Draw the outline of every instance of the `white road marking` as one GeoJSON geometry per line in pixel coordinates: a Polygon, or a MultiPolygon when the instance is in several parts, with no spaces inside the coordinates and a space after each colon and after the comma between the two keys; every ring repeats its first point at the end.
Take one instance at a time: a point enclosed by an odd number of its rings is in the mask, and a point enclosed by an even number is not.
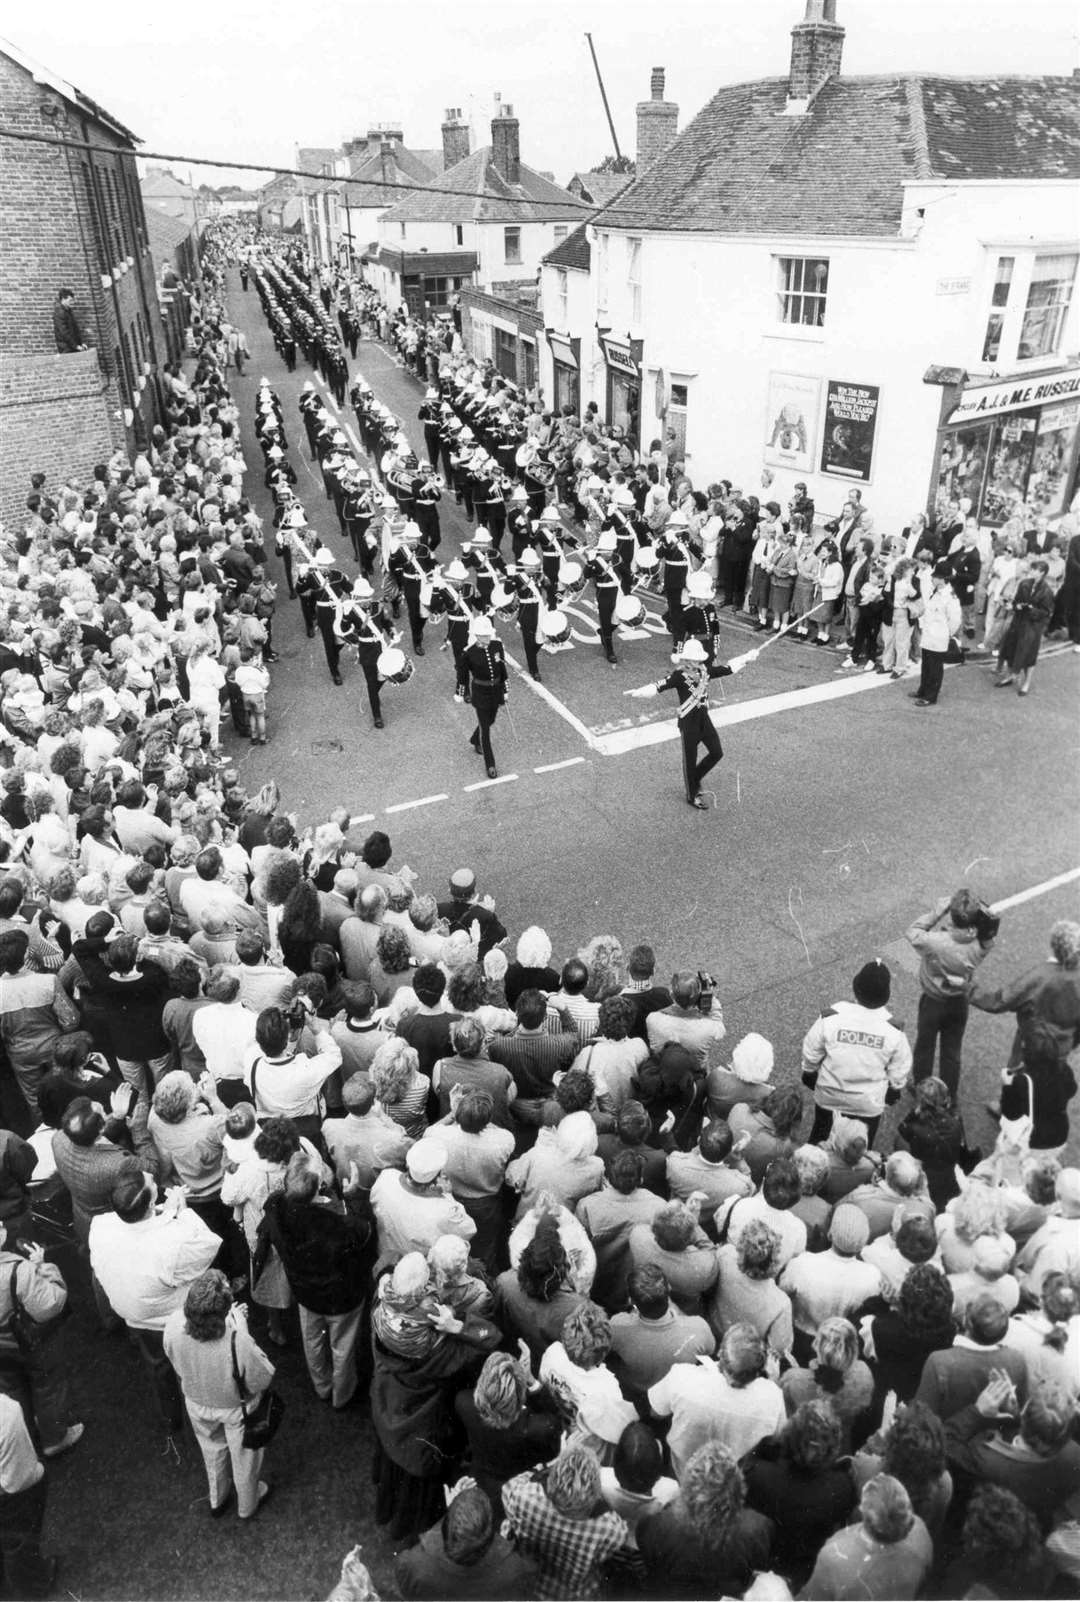
{"type": "Polygon", "coordinates": [[[571,758],[556,762],[535,767],[533,771],[538,774],[556,771],[584,763],[586,759],[580,755],[571,758]]]}
{"type": "Polygon", "coordinates": [[[363,814],[356,816],[350,816],[350,824],[356,824],[370,821],[374,821],[376,814],[363,814]]]}
{"type": "MultiPolygon", "coordinates": [[[[822,702],[837,700],[891,686],[893,681],[886,676],[874,674],[837,682],[830,682],[712,709],[711,719],[715,727],[722,728],[778,714],[822,702]]],[[[603,755],[616,756],[639,748],[665,743],[678,738],[678,719],[673,718],[592,737],[593,748],[603,755]]]]}
{"type": "Polygon", "coordinates": [[[409,801],[384,808],[384,813],[391,814],[449,800],[447,793],[440,793],[409,801]]]}
{"type": "Polygon", "coordinates": [[[464,791],[468,793],[516,781],[519,776],[515,773],[501,775],[493,779],[487,779],[470,784],[463,787],[464,791]]]}
{"type": "Polygon", "coordinates": [[[509,652],[505,652],[505,660],[516,672],[526,687],[543,701],[572,727],[592,750],[602,750],[601,744],[592,734],[586,725],[574,714],[542,683],[537,682],[527,675],[522,666],[509,652]]]}
{"type": "Polygon", "coordinates": [[[358,438],[351,425],[347,423],[344,426],[344,430],[349,440],[362,457],[366,455],[358,438]]]}
{"type": "Polygon", "coordinates": [[[993,904],[991,910],[996,913],[1000,913],[1023,904],[1080,879],[1080,867],[1077,867],[993,904]]]}

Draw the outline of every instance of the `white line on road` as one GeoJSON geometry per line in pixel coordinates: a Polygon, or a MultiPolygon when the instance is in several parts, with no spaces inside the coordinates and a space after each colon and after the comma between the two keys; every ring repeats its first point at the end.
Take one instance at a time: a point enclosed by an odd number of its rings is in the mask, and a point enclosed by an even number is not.
{"type": "MultiPolygon", "coordinates": [[[[710,718],[718,729],[827,701],[836,700],[892,686],[894,682],[886,676],[874,674],[851,680],[815,685],[713,709],[710,718]]],[[[664,743],[679,737],[677,720],[673,718],[622,730],[593,739],[594,748],[604,755],[616,756],[638,748],[664,743]]]]}
{"type": "Polygon", "coordinates": [[[534,773],[538,774],[552,772],[567,768],[576,765],[584,763],[586,759],[580,755],[560,761],[534,767],[534,773]]]}
{"type": "Polygon", "coordinates": [[[357,824],[375,820],[375,814],[363,814],[356,816],[351,816],[349,820],[350,824],[357,824]]]}
{"type": "Polygon", "coordinates": [[[1080,867],[1077,867],[993,904],[991,911],[1000,913],[1030,901],[1080,879],[1080,867]]]}
{"type": "Polygon", "coordinates": [[[487,779],[469,784],[463,787],[466,793],[472,792],[495,786],[501,785],[516,781],[519,777],[517,773],[512,773],[499,776],[493,779],[487,779]]]}
{"type": "Polygon", "coordinates": [[[447,793],[440,793],[414,800],[389,806],[384,809],[385,813],[391,814],[449,800],[447,793]]]}
{"type": "Polygon", "coordinates": [[[603,749],[602,743],[596,739],[585,724],[570,711],[547,687],[528,676],[522,666],[509,652],[505,652],[505,660],[517,673],[525,686],[542,700],[577,732],[590,748],[598,751],[603,749]]]}

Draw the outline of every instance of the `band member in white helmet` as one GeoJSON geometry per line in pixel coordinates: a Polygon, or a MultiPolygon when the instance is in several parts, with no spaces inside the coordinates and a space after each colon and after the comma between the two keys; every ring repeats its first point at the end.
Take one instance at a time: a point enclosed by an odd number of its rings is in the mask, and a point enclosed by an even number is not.
{"type": "Polygon", "coordinates": [[[673,671],[661,681],[626,692],[637,698],[652,698],[667,690],[675,690],[679,698],[677,717],[681,742],[685,793],[688,804],[703,810],[708,808],[708,803],[700,792],[702,780],[721,759],[723,754],[719,737],[709,715],[710,680],[736,673],[748,663],[757,659],[758,653],[755,649],[726,663],[708,663],[705,648],[699,640],[692,638],[685,641],[676,657],[673,671]],[[698,761],[698,746],[705,746],[705,756],[698,761]]]}

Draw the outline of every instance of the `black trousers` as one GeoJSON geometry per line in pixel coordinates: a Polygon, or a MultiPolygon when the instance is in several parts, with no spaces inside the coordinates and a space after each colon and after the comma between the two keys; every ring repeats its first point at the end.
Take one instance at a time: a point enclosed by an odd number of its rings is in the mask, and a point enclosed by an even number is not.
{"type": "Polygon", "coordinates": [[[380,683],[376,662],[361,659],[359,664],[364,676],[370,707],[373,718],[377,719],[381,718],[380,683]]]}
{"type": "Polygon", "coordinates": [[[529,671],[534,678],[539,678],[539,672],[537,638],[535,630],[526,630],[523,626],[520,631],[529,671]]]}
{"type": "Polygon", "coordinates": [[[723,754],[719,736],[706,712],[696,711],[679,721],[679,729],[681,741],[684,778],[687,799],[692,800],[699,792],[702,780],[721,759],[723,754]],[[699,762],[697,754],[699,746],[704,746],[705,755],[699,762]]]}
{"type": "Polygon", "coordinates": [[[606,589],[597,592],[598,624],[601,642],[606,656],[610,659],[614,657],[615,599],[614,593],[606,589]]]}
{"type": "Polygon", "coordinates": [[[322,637],[327,664],[333,678],[340,675],[340,643],[335,637],[333,631],[333,623],[331,619],[324,621],[321,617],[317,616],[316,620],[319,631],[322,637]]]}
{"type": "Polygon", "coordinates": [[[495,763],[491,741],[491,730],[501,704],[501,699],[496,699],[490,690],[473,689],[472,701],[477,719],[477,727],[471,738],[473,748],[481,752],[487,767],[494,767],[495,763]]]}
{"type": "Polygon", "coordinates": [[[439,463],[440,447],[440,441],[438,431],[431,433],[425,428],[425,443],[430,463],[433,469],[437,469],[439,463]]]}
{"type": "MultiPolygon", "coordinates": [[[[835,1115],[832,1110],[823,1108],[815,1104],[815,1116],[807,1140],[808,1144],[820,1144],[831,1132],[835,1115]]],[[[873,1148],[876,1136],[881,1119],[881,1115],[870,1117],[853,1113],[845,1112],[840,1115],[852,1119],[863,1124],[867,1132],[868,1147],[873,1148]]]]}
{"type": "Polygon", "coordinates": [[[423,645],[423,633],[426,620],[420,610],[420,592],[419,585],[415,583],[404,583],[400,586],[403,592],[410,624],[411,635],[414,649],[423,645]]]}
{"type": "Polygon", "coordinates": [[[921,660],[921,673],[917,696],[933,704],[937,702],[942,683],[946,656],[945,652],[929,650],[923,645],[921,660]]]}
{"type": "Polygon", "coordinates": [[[170,1433],[180,1433],[183,1424],[184,1411],[180,1386],[175,1372],[164,1351],[163,1333],[159,1330],[137,1329],[129,1326],[129,1335],[137,1349],[150,1376],[160,1415],[170,1433]]]}
{"type": "Polygon", "coordinates": [[[459,630],[452,627],[449,631],[449,641],[453,653],[456,679],[456,692],[467,700],[469,696],[469,668],[466,654],[468,646],[468,625],[459,630]]]}
{"type": "Polygon", "coordinates": [[[940,1041],[940,1077],[956,1099],[961,1068],[961,1047],[969,1013],[968,996],[935,997],[923,993],[919,998],[916,1040],[913,1049],[913,1078],[917,1082],[933,1075],[935,1054],[940,1041]]]}

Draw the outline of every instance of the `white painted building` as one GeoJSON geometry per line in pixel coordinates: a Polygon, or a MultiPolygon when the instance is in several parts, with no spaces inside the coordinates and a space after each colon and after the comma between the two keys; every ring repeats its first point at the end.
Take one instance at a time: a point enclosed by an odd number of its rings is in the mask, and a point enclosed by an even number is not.
{"type": "MultiPolygon", "coordinates": [[[[662,155],[589,225],[589,326],[597,342],[596,359],[583,359],[581,405],[595,398],[607,419],[629,425],[644,448],[670,429],[685,451],[688,472],[699,486],[726,476],[744,489],[786,502],[801,479],[822,512],[836,512],[854,482],[882,528],[898,528],[939,496],[969,495],[982,521],[998,525],[1021,502],[1057,515],[1075,494],[1080,390],[1077,217],[1080,213],[1080,81],[1063,77],[978,79],[922,75],[846,78],[839,74],[844,31],[835,20],[835,0],[807,0],[807,18],[794,28],[790,76],[724,87],[662,155]]],[[[544,326],[559,331],[562,284],[554,262],[543,273],[544,326]]]]}
{"type": "Polygon", "coordinates": [[[415,312],[444,305],[456,290],[469,284],[496,294],[510,290],[515,283],[536,281],[541,257],[561,241],[588,211],[582,203],[520,160],[519,123],[505,104],[491,122],[492,143],[447,166],[429,189],[407,195],[378,218],[378,249],[366,266],[366,277],[392,307],[406,301],[415,312]]]}

